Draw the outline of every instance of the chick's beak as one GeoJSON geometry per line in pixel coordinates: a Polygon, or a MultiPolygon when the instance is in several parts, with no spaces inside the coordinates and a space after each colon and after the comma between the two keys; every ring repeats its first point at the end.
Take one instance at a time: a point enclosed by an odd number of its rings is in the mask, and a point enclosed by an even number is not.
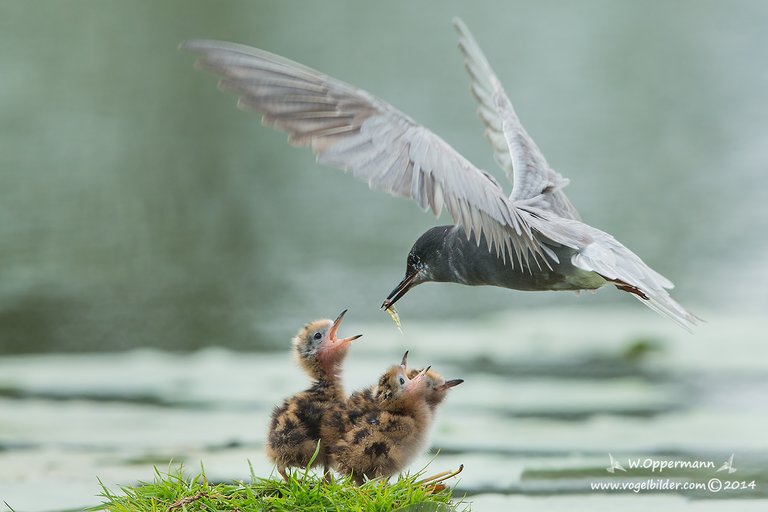
{"type": "Polygon", "coordinates": [[[464,382],[464,380],[462,379],[454,379],[452,380],[446,381],[445,383],[438,387],[442,390],[448,389],[452,387],[454,387],[464,382]]]}
{"type": "Polygon", "coordinates": [[[404,372],[407,372],[407,359],[409,352],[410,351],[406,351],[404,354],[402,359],[400,365],[404,372]]]}
{"type": "Polygon", "coordinates": [[[342,343],[346,344],[351,342],[363,336],[361,334],[350,337],[341,339],[337,339],[337,333],[343,319],[348,310],[344,309],[339,315],[333,322],[333,324],[330,329],[328,334],[330,342],[337,344],[342,343]]]}
{"type": "Polygon", "coordinates": [[[418,270],[409,270],[409,271],[404,278],[391,292],[384,301],[381,307],[383,309],[387,309],[395,304],[408,290],[414,286],[414,282],[418,274],[418,270]]]}
{"type": "Polygon", "coordinates": [[[431,365],[423,369],[408,382],[407,387],[409,389],[415,389],[423,380],[428,371],[431,369],[431,365]]]}

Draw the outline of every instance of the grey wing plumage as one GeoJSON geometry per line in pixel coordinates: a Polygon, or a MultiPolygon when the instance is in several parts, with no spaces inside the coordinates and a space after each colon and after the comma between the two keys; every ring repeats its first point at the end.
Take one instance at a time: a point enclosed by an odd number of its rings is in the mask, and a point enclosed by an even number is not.
{"type": "Polygon", "coordinates": [[[461,19],[454,17],[454,25],[459,34],[459,48],[464,56],[465,66],[471,78],[471,91],[479,103],[477,113],[485,127],[485,134],[493,149],[496,161],[513,183],[513,188],[510,198],[514,201],[551,211],[562,217],[574,219],[581,218],[562,189],[569,181],[552,169],[538,147],[522,125],[509,99],[482,51],[472,35],[461,19]]]}
{"type": "Polygon", "coordinates": [[[488,174],[475,167],[442,139],[390,105],[364,91],[295,62],[259,49],[220,41],[192,40],[182,44],[181,49],[197,54],[197,67],[220,75],[219,88],[239,95],[239,108],[259,112],[264,123],[289,134],[289,141],[296,145],[311,147],[320,162],[343,169],[377,189],[414,200],[423,210],[430,209],[437,217],[444,206],[456,224],[460,224],[479,241],[481,233],[486,236],[488,246],[513,263],[528,264],[531,254],[537,263],[546,254],[551,257],[551,251],[540,243],[527,224],[525,218],[488,174]]]}
{"type": "Polygon", "coordinates": [[[477,113],[485,127],[485,133],[492,146],[496,160],[514,184],[510,198],[522,211],[530,215],[526,222],[539,234],[547,239],[575,250],[570,262],[578,268],[596,273],[629,292],[650,308],[670,318],[687,329],[699,321],[696,316],[687,311],[670,296],[667,290],[673,287],[670,281],[652,269],[635,254],[610,235],[581,222],[578,213],[562,190],[568,181],[550,167],[540,150],[521,124],[512,105],[481,49],[464,23],[455,17],[454,24],[460,36],[459,46],[464,56],[466,68],[471,78],[471,90],[479,103],[477,113]]]}

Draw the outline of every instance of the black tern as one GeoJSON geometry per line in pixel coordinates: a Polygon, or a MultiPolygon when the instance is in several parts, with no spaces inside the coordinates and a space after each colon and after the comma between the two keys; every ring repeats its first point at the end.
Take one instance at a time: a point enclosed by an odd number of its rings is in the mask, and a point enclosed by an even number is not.
{"type": "Polygon", "coordinates": [[[479,103],[477,111],[497,161],[513,184],[508,197],[498,182],[487,172],[473,165],[440,137],[389,104],[360,89],[285,58],[259,49],[223,41],[189,40],[179,47],[197,55],[196,68],[220,75],[219,88],[239,96],[238,108],[260,113],[264,124],[288,133],[290,144],[310,147],[320,163],[342,169],[379,190],[414,200],[424,211],[431,210],[437,218],[445,207],[455,224],[431,228],[418,239],[407,256],[406,275],[381,306],[388,309],[414,286],[428,281],[497,286],[520,290],[593,290],[610,283],[688,329],[699,320],[668,295],[673,284],[609,234],[584,223],[562,189],[570,182],[552,169],[523,126],[485,56],[464,23],[456,18],[453,23],[459,34],[459,44],[471,82],[471,91],[479,103]]]}

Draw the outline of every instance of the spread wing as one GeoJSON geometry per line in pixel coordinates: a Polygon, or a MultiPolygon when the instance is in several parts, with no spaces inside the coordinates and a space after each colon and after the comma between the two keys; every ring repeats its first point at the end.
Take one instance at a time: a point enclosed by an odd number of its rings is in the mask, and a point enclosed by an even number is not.
{"type": "Polygon", "coordinates": [[[438,217],[444,206],[455,223],[462,225],[467,233],[479,242],[481,233],[486,236],[488,246],[513,264],[528,265],[531,254],[536,263],[555,256],[532,232],[523,213],[505,195],[498,184],[490,175],[474,166],[441,138],[390,105],[364,91],[297,63],[262,50],[220,41],[192,40],[182,44],[181,49],[197,54],[196,67],[220,75],[220,89],[239,95],[239,108],[260,113],[265,124],[288,133],[291,144],[311,147],[320,163],[340,168],[368,183],[370,187],[413,200],[424,210],[430,209],[438,217]]]}
{"type": "Polygon", "coordinates": [[[510,199],[525,212],[532,215],[525,220],[535,231],[547,239],[572,248],[575,252],[570,262],[578,268],[597,273],[623,290],[628,291],[650,308],[669,317],[688,330],[699,321],[698,317],[687,311],[666,292],[674,286],[670,281],[652,269],[635,254],[610,235],[581,222],[578,213],[562,190],[569,182],[550,167],[540,150],[521,124],[506,94],[479,46],[463,22],[455,17],[454,25],[459,34],[459,46],[464,56],[465,66],[471,78],[471,90],[479,103],[477,113],[485,127],[485,133],[494,151],[495,159],[514,184],[510,199]]]}
{"type": "Polygon", "coordinates": [[[459,34],[459,47],[464,56],[465,66],[471,78],[471,91],[479,103],[477,114],[485,126],[485,134],[493,149],[496,161],[513,183],[513,188],[510,198],[514,201],[551,211],[559,216],[572,219],[581,219],[562,189],[569,181],[552,169],[535,143],[523,127],[511,103],[481,49],[468,29],[461,19],[453,18],[454,25],[459,34]]]}

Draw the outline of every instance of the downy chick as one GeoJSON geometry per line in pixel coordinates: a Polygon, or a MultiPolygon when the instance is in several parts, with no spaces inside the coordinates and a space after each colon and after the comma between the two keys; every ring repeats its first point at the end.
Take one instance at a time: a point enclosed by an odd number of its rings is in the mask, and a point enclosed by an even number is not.
{"type": "MultiPolygon", "coordinates": [[[[425,379],[427,383],[428,391],[425,397],[427,403],[433,416],[437,408],[445,398],[449,389],[463,383],[464,379],[454,379],[447,381],[437,372],[431,369],[425,373],[425,379]]],[[[366,413],[376,404],[375,399],[377,385],[372,385],[352,393],[347,400],[349,420],[354,423],[358,416],[366,413]]],[[[413,379],[422,369],[410,369],[407,373],[409,378],[413,379]]],[[[407,361],[408,351],[406,351],[402,362],[403,366],[407,361]]]]}
{"type": "Polygon", "coordinates": [[[308,466],[320,440],[319,453],[312,466],[322,465],[327,479],[330,465],[328,449],[335,444],[343,429],[346,399],[340,379],[341,365],[346,355],[350,343],[363,335],[337,339],[337,332],[345,314],[346,309],[334,320],[321,320],[309,323],[293,338],[294,354],[299,364],[312,380],[311,388],[290,397],[273,410],[266,445],[267,456],[276,464],[278,472],[288,481],[286,469],[292,467],[304,468],[308,466]]]}
{"type": "MultiPolygon", "coordinates": [[[[347,428],[357,423],[361,417],[374,410],[379,407],[379,400],[377,396],[378,388],[378,383],[377,383],[351,393],[347,400],[347,428]]],[[[409,351],[406,351],[399,365],[407,369],[407,360],[409,351]]],[[[406,372],[411,379],[422,370],[411,370],[406,372]]]]}
{"type": "Polygon", "coordinates": [[[407,351],[401,364],[391,367],[380,378],[371,404],[365,403],[366,412],[358,417],[332,451],[332,461],[335,469],[344,474],[351,474],[358,484],[362,484],[366,478],[389,477],[405,468],[410,461],[418,454],[425,440],[430,421],[431,414],[426,398],[428,387],[424,377],[429,368],[424,370],[411,379],[408,378],[406,364],[407,351]]]}

